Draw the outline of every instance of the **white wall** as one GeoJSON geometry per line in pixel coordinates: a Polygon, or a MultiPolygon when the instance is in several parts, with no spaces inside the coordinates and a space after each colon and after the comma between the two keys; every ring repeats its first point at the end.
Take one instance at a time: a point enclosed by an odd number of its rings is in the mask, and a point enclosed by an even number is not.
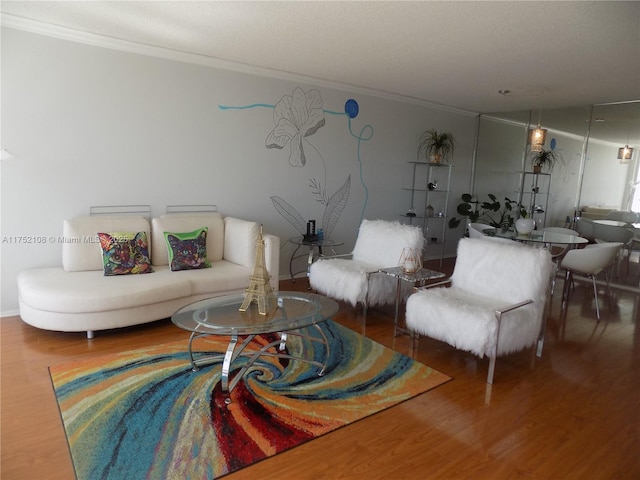
{"type": "MultiPolygon", "coordinates": [[[[350,197],[333,236],[346,242],[340,251],[351,250],[361,217],[395,219],[408,208],[409,199],[402,189],[421,132],[429,128],[452,131],[457,140],[450,212],[454,211],[459,195],[469,188],[476,118],[470,114],[356,92],[231,71],[84,44],[3,27],[1,41],[2,147],[15,157],[1,162],[1,310],[4,316],[18,311],[17,273],[23,269],[61,265],[61,245],[47,239],[62,234],[62,219],[87,214],[91,205],[149,204],[154,215],[162,214],[168,204],[216,204],[221,213],[263,222],[266,231],[282,237],[281,274],[286,276],[293,247],[287,240],[297,232],[275,209],[269,197],[281,196],[307,218],[321,219],[324,209],[308,184],[313,177],[332,195],[351,176],[350,197]],[[241,109],[221,109],[219,105],[237,107],[259,104],[274,105],[299,87],[306,93],[317,88],[325,111],[343,113],[346,100],[356,99],[360,113],[350,122],[345,114],[325,113],[325,125],[303,141],[307,163],[303,168],[289,165],[289,144],[283,150],[265,148],[265,139],[274,126],[274,108],[261,106],[241,109]],[[45,240],[41,243],[23,243],[32,238],[45,240]],[[368,140],[355,138],[363,131],[368,140]]],[[[448,234],[447,254],[455,252],[457,236],[448,234]]]]}

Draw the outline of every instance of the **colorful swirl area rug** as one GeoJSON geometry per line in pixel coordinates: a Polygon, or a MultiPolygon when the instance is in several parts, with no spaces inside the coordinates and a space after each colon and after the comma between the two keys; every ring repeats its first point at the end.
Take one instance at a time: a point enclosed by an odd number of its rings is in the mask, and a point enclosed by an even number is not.
{"type": "MultiPolygon", "coordinates": [[[[213,479],[235,471],[397,404],[446,382],[449,377],[329,320],[321,325],[329,340],[328,365],[324,376],[318,376],[319,368],[306,362],[261,356],[232,391],[229,406],[220,384],[221,362],[201,367],[196,373],[192,371],[187,352],[187,340],[111,355],[49,368],[76,474],[79,480],[110,479],[118,480],[161,479],[213,479]]],[[[286,342],[288,351],[321,360],[327,355],[325,345],[291,334],[286,342]]],[[[195,358],[226,350],[228,338],[212,336],[194,341],[195,358]]],[[[266,336],[255,338],[250,348],[257,350],[275,338],[266,336]]],[[[319,333],[311,327],[303,332],[319,339],[319,333]]]]}

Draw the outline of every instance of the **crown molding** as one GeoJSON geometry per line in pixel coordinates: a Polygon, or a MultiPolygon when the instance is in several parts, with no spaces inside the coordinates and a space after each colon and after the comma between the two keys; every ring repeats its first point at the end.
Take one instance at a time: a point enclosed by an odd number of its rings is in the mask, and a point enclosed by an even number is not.
{"type": "Polygon", "coordinates": [[[219,69],[293,82],[309,84],[343,91],[347,91],[410,104],[422,106],[463,115],[477,117],[479,113],[464,110],[416,98],[355,85],[347,84],[314,77],[306,76],[284,71],[224,60],[212,57],[185,52],[116,38],[87,32],[9,14],[2,13],[0,24],[5,27],[88,45],[131,53],[198,65],[219,69]]]}

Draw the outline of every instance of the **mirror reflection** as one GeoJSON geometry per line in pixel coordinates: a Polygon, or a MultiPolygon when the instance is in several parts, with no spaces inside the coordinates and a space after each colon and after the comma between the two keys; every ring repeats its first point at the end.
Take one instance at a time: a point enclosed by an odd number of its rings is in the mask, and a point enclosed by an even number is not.
{"type": "Polygon", "coordinates": [[[588,222],[624,218],[625,228],[632,228],[635,222],[638,231],[633,230],[638,240],[629,242],[629,249],[625,251],[618,270],[613,281],[623,285],[637,287],[640,282],[640,218],[636,215],[640,210],[640,178],[639,174],[640,140],[640,100],[610,104],[558,109],[549,109],[482,115],[479,121],[479,132],[472,192],[477,199],[484,200],[490,192],[500,199],[507,198],[520,201],[535,219],[537,228],[550,227],[575,227],[575,218],[582,217],[588,222]],[[544,148],[555,153],[555,163],[538,174],[533,173],[533,155],[529,141],[530,129],[534,129],[539,120],[547,132],[544,148]],[[619,152],[627,146],[634,151],[626,158],[619,158],[619,152]],[[627,263],[627,252],[631,254],[627,263]]]}

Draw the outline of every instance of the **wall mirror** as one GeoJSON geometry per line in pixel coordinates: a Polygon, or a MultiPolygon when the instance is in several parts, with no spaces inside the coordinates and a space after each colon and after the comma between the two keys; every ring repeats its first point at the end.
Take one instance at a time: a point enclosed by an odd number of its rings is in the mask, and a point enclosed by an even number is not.
{"type": "MultiPolygon", "coordinates": [[[[550,180],[548,193],[537,187],[539,194],[535,198],[536,207],[545,210],[543,214],[536,214],[539,226],[563,226],[585,207],[601,208],[603,212],[610,209],[640,211],[639,159],[640,155],[640,100],[590,106],[480,115],[476,156],[470,189],[477,198],[484,199],[489,192],[500,198],[521,199],[525,207],[532,195],[528,193],[537,188],[531,176],[524,173],[532,170],[527,131],[535,126],[540,118],[542,126],[548,130],[545,148],[555,150],[558,159],[552,170],[547,172],[550,180]],[[629,160],[618,159],[618,150],[626,145],[633,148],[633,154],[629,160]]],[[[638,273],[632,278],[618,275],[617,282],[638,287],[638,273]]],[[[624,264],[621,273],[627,270],[624,264]]]]}

